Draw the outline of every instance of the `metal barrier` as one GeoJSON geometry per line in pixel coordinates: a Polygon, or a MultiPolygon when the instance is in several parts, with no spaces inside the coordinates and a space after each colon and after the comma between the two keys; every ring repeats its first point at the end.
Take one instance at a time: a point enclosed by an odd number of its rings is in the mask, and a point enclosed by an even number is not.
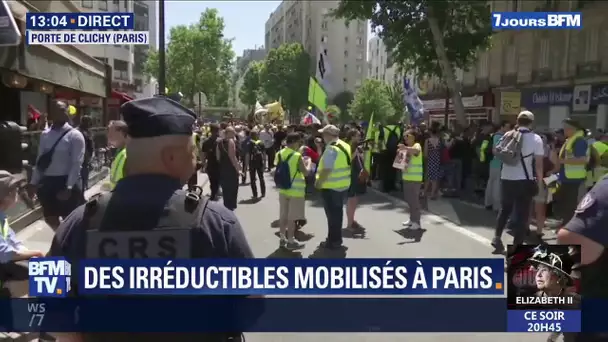
{"type": "MultiPolygon", "coordinates": [[[[103,127],[89,129],[91,134],[94,146],[94,152],[89,164],[89,188],[106,177],[112,160],[112,151],[107,148],[107,129],[103,127]]],[[[22,133],[22,142],[28,144],[28,148],[24,152],[25,154],[23,159],[27,160],[29,165],[25,167],[23,172],[25,173],[29,182],[32,176],[32,168],[36,161],[40,139],[42,131],[30,131],[22,133]]],[[[13,222],[30,214],[33,210],[20,200],[11,208],[6,213],[9,218],[9,222],[13,222]]],[[[11,226],[15,229],[12,223],[11,226]]]]}

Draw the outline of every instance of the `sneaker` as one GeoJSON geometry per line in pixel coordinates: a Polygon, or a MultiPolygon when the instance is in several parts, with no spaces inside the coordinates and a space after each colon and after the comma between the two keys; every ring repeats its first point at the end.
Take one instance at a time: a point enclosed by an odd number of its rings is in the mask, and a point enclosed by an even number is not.
{"type": "Polygon", "coordinates": [[[279,247],[281,248],[285,248],[287,245],[287,240],[285,238],[281,238],[279,243],[279,247]]]}
{"type": "Polygon", "coordinates": [[[409,227],[410,229],[415,230],[419,230],[421,229],[421,225],[418,223],[412,223],[409,227]]]}
{"type": "Polygon", "coordinates": [[[493,254],[499,254],[504,252],[504,246],[500,238],[501,237],[495,237],[492,239],[491,246],[495,248],[493,254]]]}
{"type": "Polygon", "coordinates": [[[410,227],[412,224],[411,220],[407,220],[407,221],[402,222],[402,226],[405,227],[410,227]]]}
{"type": "Polygon", "coordinates": [[[302,244],[296,241],[291,241],[293,242],[287,242],[286,246],[285,247],[286,249],[291,251],[298,250],[304,248],[304,244],[302,244]]]}

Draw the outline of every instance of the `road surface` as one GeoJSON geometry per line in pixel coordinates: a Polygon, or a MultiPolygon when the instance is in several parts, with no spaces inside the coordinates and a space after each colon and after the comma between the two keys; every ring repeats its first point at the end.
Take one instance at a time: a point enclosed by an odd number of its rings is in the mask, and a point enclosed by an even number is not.
{"type": "MultiPolygon", "coordinates": [[[[368,230],[365,238],[345,238],[345,244],[348,248],[345,258],[463,258],[492,257],[489,242],[492,236],[492,214],[478,208],[464,205],[455,207],[454,201],[440,200],[429,204],[429,209],[437,214],[426,213],[422,220],[423,232],[414,236],[400,234],[401,224],[407,217],[403,202],[393,196],[381,194],[372,189],[362,199],[357,214],[357,221],[368,230]]],[[[246,342],[309,342],[325,340],[351,342],[392,342],[397,341],[420,342],[444,340],[458,342],[545,342],[548,334],[518,334],[496,333],[488,334],[472,333],[468,334],[404,333],[247,333],[246,342]]],[[[276,223],[279,214],[278,194],[273,185],[271,177],[267,176],[268,193],[264,199],[256,203],[250,203],[251,191],[249,186],[241,186],[239,190],[239,205],[236,212],[256,257],[281,257],[282,253],[278,250],[278,241],[276,223]]],[[[335,254],[325,256],[320,254],[316,247],[324,239],[326,231],[326,221],[321,202],[313,200],[307,202],[306,212],[308,223],[304,230],[315,235],[301,252],[302,257],[339,257],[335,254]]],[[[41,220],[19,233],[29,247],[45,250],[50,244],[52,232],[41,220]]],[[[206,185],[206,177],[202,174],[198,182],[206,185]]]]}

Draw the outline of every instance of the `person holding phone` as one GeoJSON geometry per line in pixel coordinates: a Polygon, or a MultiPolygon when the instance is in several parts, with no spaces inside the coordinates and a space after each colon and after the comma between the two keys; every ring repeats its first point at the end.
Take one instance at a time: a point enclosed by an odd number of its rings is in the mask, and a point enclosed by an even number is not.
{"type": "Polygon", "coordinates": [[[421,229],[421,209],[422,207],[419,194],[423,180],[423,151],[421,145],[416,142],[416,133],[412,130],[407,130],[404,136],[404,143],[398,146],[399,152],[403,151],[407,153],[407,167],[402,171],[402,175],[404,198],[409,208],[410,216],[409,220],[403,222],[403,227],[411,229],[421,229]]]}

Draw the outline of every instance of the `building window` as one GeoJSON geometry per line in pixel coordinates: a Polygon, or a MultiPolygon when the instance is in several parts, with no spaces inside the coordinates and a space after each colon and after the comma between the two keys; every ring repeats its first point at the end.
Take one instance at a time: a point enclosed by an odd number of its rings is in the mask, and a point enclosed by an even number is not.
{"type": "Polygon", "coordinates": [[[117,0],[113,0],[113,4],[115,5],[119,5],[119,2],[121,1],[117,0]]]}
{"type": "Polygon", "coordinates": [[[98,8],[101,10],[107,11],[108,7],[108,1],[106,0],[99,0],[98,4],[98,8]]]}
{"type": "Polygon", "coordinates": [[[93,6],[93,1],[91,0],[82,0],[81,2],[81,6],[85,8],[92,8],[93,6]]]}
{"type": "Polygon", "coordinates": [[[323,8],[321,11],[322,15],[328,15],[329,13],[329,9],[327,8],[323,8]]]}
{"type": "Polygon", "coordinates": [[[96,57],[94,58],[101,62],[107,64],[108,62],[108,58],[100,57],[96,57]]]}
{"type": "Polygon", "coordinates": [[[357,60],[363,60],[363,53],[361,52],[360,51],[357,55],[357,60]]]}
{"type": "Polygon", "coordinates": [[[364,27],[363,23],[359,21],[357,27],[358,34],[359,33],[363,33],[364,31],[364,27]]]}
{"type": "Polygon", "coordinates": [[[363,43],[363,39],[360,37],[358,37],[357,40],[357,45],[362,45],[363,43]]]}
{"type": "Polygon", "coordinates": [[[114,65],[113,75],[115,79],[128,81],[128,65],[129,63],[125,61],[117,59],[114,59],[113,65],[114,65]]]}
{"type": "Polygon", "coordinates": [[[348,55],[348,50],[345,50],[344,53],[344,57],[348,57],[349,53],[348,55]]]}
{"type": "Polygon", "coordinates": [[[321,43],[326,44],[328,43],[328,36],[324,35],[321,38],[321,43]]]}
{"type": "Polygon", "coordinates": [[[328,26],[328,22],[327,21],[323,21],[321,25],[321,27],[323,30],[327,30],[328,26]]]}
{"type": "Polygon", "coordinates": [[[380,67],[376,66],[375,71],[375,75],[378,75],[379,73],[379,68],[380,67]]]}
{"type": "Polygon", "coordinates": [[[516,12],[520,10],[519,1],[520,0],[511,0],[511,8],[513,12],[516,12]]]}
{"type": "Polygon", "coordinates": [[[345,84],[349,83],[348,82],[347,78],[343,78],[343,83],[345,84]]]}
{"type": "Polygon", "coordinates": [[[125,11],[128,11],[129,8],[127,7],[129,7],[128,0],[124,0],[123,4],[124,6],[125,11]]]}
{"type": "Polygon", "coordinates": [[[348,36],[345,36],[344,39],[346,44],[348,44],[349,40],[348,36]]]}
{"type": "Polygon", "coordinates": [[[550,47],[549,39],[545,38],[540,41],[539,50],[539,66],[538,64],[539,69],[544,69],[549,68],[549,64],[550,57],[549,53],[550,47]]]}
{"type": "Polygon", "coordinates": [[[356,69],[357,71],[357,73],[362,73],[362,67],[361,65],[357,65],[356,69]]]}
{"type": "Polygon", "coordinates": [[[599,40],[599,29],[594,28],[589,30],[585,35],[585,49],[584,62],[593,62],[598,61],[599,53],[598,54],[599,40]]]}
{"type": "Polygon", "coordinates": [[[344,25],[345,23],[345,27],[347,30],[350,26],[350,22],[349,21],[345,21],[344,25]]]}

